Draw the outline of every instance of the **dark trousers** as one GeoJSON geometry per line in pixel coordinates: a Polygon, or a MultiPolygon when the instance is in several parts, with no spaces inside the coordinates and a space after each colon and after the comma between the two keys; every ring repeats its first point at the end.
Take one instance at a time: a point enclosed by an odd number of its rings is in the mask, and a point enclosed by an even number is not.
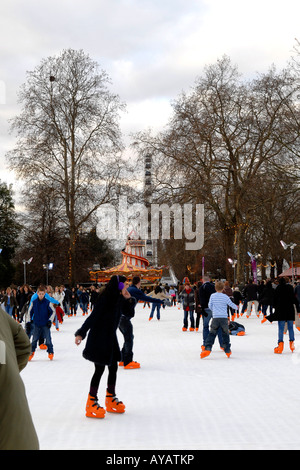
{"type": "Polygon", "coordinates": [[[124,343],[123,347],[121,351],[121,359],[124,363],[124,367],[125,366],[131,362],[132,362],[133,358],[133,339],[134,339],[132,323],[131,324],[131,319],[126,317],[122,314],[120,320],[119,324],[119,328],[124,337],[124,343]]]}
{"type": "MultiPolygon", "coordinates": [[[[105,369],[105,365],[103,365],[95,363],[95,369],[90,385],[90,395],[96,397],[98,392],[99,384],[105,369]]],[[[107,389],[109,393],[115,394],[115,388],[117,376],[118,363],[115,360],[108,368],[107,389]]]]}
{"type": "Polygon", "coordinates": [[[228,319],[227,317],[225,318],[213,318],[211,322],[210,329],[209,333],[205,341],[205,349],[207,350],[211,350],[218,332],[219,328],[221,328],[222,332],[223,343],[222,347],[224,348],[225,352],[225,353],[230,352],[230,345],[228,323],[228,319]]]}
{"type": "Polygon", "coordinates": [[[53,352],[53,346],[51,337],[50,328],[47,326],[40,326],[34,325],[33,336],[31,347],[32,352],[36,351],[37,344],[39,340],[41,337],[45,339],[45,343],[47,347],[47,352],[52,354],[53,352]]]}

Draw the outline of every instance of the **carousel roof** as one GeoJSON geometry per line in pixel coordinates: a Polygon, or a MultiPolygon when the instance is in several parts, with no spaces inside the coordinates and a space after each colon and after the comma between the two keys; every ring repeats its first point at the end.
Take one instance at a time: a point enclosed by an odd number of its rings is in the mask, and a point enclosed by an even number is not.
{"type": "Polygon", "coordinates": [[[122,258],[122,262],[118,265],[104,270],[90,271],[90,277],[92,281],[101,282],[108,282],[112,275],[122,275],[129,279],[135,276],[140,276],[143,280],[154,281],[160,279],[164,268],[158,268],[150,267],[148,259],[131,251],[131,247],[142,247],[145,245],[145,241],[138,238],[132,238],[132,231],[128,237],[125,250],[121,250],[122,258]]]}

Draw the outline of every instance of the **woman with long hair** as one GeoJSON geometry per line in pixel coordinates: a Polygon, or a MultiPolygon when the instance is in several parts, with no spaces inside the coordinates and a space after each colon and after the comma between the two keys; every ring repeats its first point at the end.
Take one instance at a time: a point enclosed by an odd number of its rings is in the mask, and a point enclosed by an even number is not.
{"type": "Polygon", "coordinates": [[[117,330],[120,318],[122,312],[133,310],[136,302],[127,290],[126,278],[123,276],[116,276],[114,275],[101,293],[97,302],[91,314],[80,328],[75,334],[75,344],[78,346],[88,333],[86,344],[83,353],[83,357],[88,360],[93,362],[95,366],[95,370],[91,380],[86,409],[86,417],[104,418],[106,412],[124,413],[125,409],[125,405],[117,399],[115,390],[117,377],[118,363],[121,358],[120,350],[117,337],[117,330]],[[106,365],[108,368],[107,386],[105,404],[106,410],[99,405],[97,396],[100,383],[106,365]]]}

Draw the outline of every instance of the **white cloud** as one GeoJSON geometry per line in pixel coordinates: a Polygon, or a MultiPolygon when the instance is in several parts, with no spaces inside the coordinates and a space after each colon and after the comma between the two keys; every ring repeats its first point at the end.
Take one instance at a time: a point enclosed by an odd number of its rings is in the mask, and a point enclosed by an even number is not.
{"type": "Polygon", "coordinates": [[[16,96],[20,85],[26,80],[26,70],[32,70],[44,58],[57,53],[66,48],[83,49],[107,71],[112,80],[112,88],[127,104],[127,115],[122,115],[121,122],[125,137],[131,132],[150,127],[157,129],[166,124],[171,112],[170,101],[193,85],[196,77],[201,74],[205,65],[213,63],[227,53],[243,74],[250,75],[267,70],[273,62],[281,68],[290,57],[295,37],[300,38],[299,24],[300,4],[298,0],[273,1],[269,0],[253,0],[249,3],[238,0],[45,0],[1,0],[0,33],[1,48],[0,53],[0,79],[6,84],[6,104],[0,104],[0,169],[5,168],[3,157],[11,140],[7,133],[8,126],[2,123],[17,112],[16,96]]]}

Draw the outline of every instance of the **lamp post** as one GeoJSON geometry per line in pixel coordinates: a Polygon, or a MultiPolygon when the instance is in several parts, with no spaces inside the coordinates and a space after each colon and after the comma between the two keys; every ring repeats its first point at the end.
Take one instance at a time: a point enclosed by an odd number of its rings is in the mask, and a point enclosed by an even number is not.
{"type": "Polygon", "coordinates": [[[98,285],[98,271],[100,271],[101,267],[100,269],[100,264],[94,264],[93,267],[93,271],[95,272],[96,278],[96,288],[98,285]]]}
{"type": "Polygon", "coordinates": [[[293,251],[294,249],[297,245],[294,243],[287,244],[282,240],[279,241],[284,249],[290,248],[291,252],[291,260],[292,278],[292,282],[294,285],[294,276],[293,259],[293,251]]]}
{"type": "Polygon", "coordinates": [[[236,259],[232,260],[231,258],[228,258],[229,263],[231,264],[234,270],[234,285],[236,281],[235,276],[236,278],[236,269],[237,261],[236,259]]]}
{"type": "Polygon", "coordinates": [[[24,284],[26,284],[26,263],[29,264],[32,262],[33,258],[32,256],[29,260],[27,260],[23,259],[24,271],[24,284]]]}
{"type": "Polygon", "coordinates": [[[53,263],[46,263],[48,264],[43,264],[43,267],[46,271],[46,285],[48,285],[48,282],[49,270],[52,270],[54,265],[53,263]]]}

